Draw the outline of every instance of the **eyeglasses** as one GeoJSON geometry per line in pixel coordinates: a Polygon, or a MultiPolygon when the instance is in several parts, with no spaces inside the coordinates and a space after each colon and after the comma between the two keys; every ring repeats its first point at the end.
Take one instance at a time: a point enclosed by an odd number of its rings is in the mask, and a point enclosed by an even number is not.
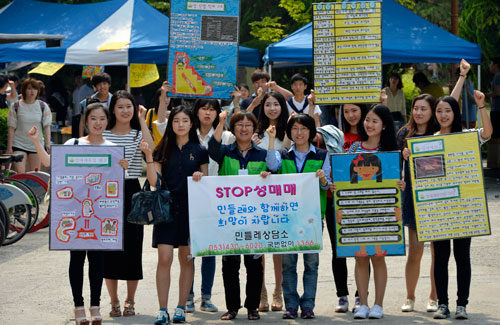
{"type": "Polygon", "coordinates": [[[304,133],[310,130],[307,128],[302,128],[292,127],[291,130],[293,132],[300,133],[304,133]]]}
{"type": "Polygon", "coordinates": [[[253,128],[253,124],[248,124],[236,123],[235,126],[237,128],[243,129],[244,128],[253,128]]]}

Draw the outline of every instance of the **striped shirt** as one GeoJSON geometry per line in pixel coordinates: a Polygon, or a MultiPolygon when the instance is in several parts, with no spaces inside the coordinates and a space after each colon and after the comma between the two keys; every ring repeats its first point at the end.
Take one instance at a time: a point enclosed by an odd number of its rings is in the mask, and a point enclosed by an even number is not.
{"type": "Polygon", "coordinates": [[[110,141],[116,145],[123,146],[125,147],[125,159],[127,159],[129,163],[128,174],[129,175],[124,178],[129,179],[135,179],[142,175],[142,155],[139,146],[142,140],[142,132],[134,129],[125,135],[116,135],[107,130],[103,132],[103,136],[106,140],[110,141]]]}
{"type": "Polygon", "coordinates": [[[361,141],[357,141],[353,143],[347,152],[348,153],[370,153],[379,152],[380,150],[380,146],[377,147],[373,149],[368,149],[364,147],[363,146],[361,141]]]}

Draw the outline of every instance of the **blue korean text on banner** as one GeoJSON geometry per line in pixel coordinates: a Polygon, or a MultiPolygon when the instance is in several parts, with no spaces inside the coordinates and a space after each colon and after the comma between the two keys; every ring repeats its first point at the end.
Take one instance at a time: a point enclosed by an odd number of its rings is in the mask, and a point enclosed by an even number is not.
{"type": "Polygon", "coordinates": [[[173,88],[169,96],[177,97],[230,98],[230,92],[235,87],[238,57],[239,20],[240,0],[183,1],[171,1],[170,31],[169,42],[168,71],[168,78],[173,88]]]}

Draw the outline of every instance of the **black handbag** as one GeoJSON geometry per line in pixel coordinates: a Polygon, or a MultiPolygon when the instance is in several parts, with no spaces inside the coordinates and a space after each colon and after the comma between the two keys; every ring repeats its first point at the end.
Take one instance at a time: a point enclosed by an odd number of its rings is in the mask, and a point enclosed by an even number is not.
{"type": "Polygon", "coordinates": [[[173,221],[170,211],[171,195],[165,184],[163,179],[160,174],[157,173],[157,185],[156,191],[151,191],[149,183],[147,179],[142,189],[142,190],[132,195],[131,210],[127,217],[127,221],[134,224],[148,225],[153,224],[169,223],[173,221]]]}

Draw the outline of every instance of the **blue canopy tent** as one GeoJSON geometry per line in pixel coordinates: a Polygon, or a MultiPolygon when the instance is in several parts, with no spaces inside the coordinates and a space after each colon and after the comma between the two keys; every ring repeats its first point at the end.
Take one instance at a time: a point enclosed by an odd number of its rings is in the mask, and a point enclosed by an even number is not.
{"type": "MultiPolygon", "coordinates": [[[[131,63],[143,63],[166,64],[167,59],[168,45],[169,18],[150,6],[144,0],[112,0],[98,3],[78,4],[63,4],[24,0],[16,0],[0,9],[0,29],[1,33],[24,34],[61,34],[66,36],[60,48],[46,48],[44,42],[33,42],[4,44],[0,45],[0,62],[22,61],[45,62],[53,62],[71,64],[106,65],[127,65],[131,63]]],[[[256,67],[260,66],[259,50],[240,47],[239,60],[239,65],[256,67]]]]}
{"type": "MultiPolygon", "coordinates": [[[[425,62],[448,63],[458,63],[463,58],[469,62],[479,64],[481,59],[481,49],[479,45],[467,41],[444,30],[420,17],[393,0],[382,0],[382,63],[412,63],[425,62]]],[[[312,37],[313,29],[311,22],[283,39],[268,46],[263,59],[265,64],[274,67],[283,67],[313,65],[312,37]]]]}

